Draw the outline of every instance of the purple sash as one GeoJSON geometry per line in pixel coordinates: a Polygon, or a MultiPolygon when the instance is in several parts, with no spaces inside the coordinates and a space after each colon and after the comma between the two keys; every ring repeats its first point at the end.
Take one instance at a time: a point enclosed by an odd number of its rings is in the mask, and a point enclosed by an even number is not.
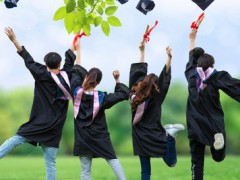
{"type": "Polygon", "coordinates": [[[214,69],[210,67],[206,70],[204,72],[202,68],[203,67],[197,67],[196,69],[197,73],[199,76],[199,78],[196,78],[197,87],[198,91],[203,90],[207,85],[203,83],[204,81],[205,80],[209,78],[214,71],[214,69]]]}
{"type": "MultiPolygon", "coordinates": [[[[61,83],[59,79],[55,73],[51,72],[51,75],[53,79],[56,83],[58,86],[62,91],[68,100],[72,100],[72,98],[70,94],[69,93],[61,83]]],[[[67,73],[64,71],[60,71],[60,73],[70,88],[70,84],[67,73]]]]}
{"type": "MultiPolygon", "coordinates": [[[[139,105],[138,106],[136,111],[135,114],[133,121],[133,126],[137,124],[139,122],[140,122],[141,119],[143,115],[145,107],[145,101],[139,105]]],[[[132,95],[131,100],[136,96],[137,95],[132,95]]]]}
{"type": "MultiPolygon", "coordinates": [[[[77,92],[77,94],[74,99],[74,116],[75,120],[77,116],[78,115],[81,102],[82,97],[84,90],[83,92],[83,88],[80,88],[77,92]]],[[[98,91],[94,90],[94,95],[93,93],[94,98],[93,113],[92,121],[91,120],[90,125],[94,119],[96,116],[99,110],[100,105],[99,104],[99,100],[98,91]]]]}

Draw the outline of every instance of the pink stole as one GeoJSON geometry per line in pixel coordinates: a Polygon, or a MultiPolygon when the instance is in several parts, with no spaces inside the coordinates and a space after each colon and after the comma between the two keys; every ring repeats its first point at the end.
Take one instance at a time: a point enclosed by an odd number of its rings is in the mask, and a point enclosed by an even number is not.
{"type": "MultiPolygon", "coordinates": [[[[80,88],[77,92],[77,94],[75,98],[74,99],[74,118],[76,119],[77,116],[79,112],[82,96],[84,91],[83,92],[83,88],[80,88]]],[[[96,116],[98,112],[100,107],[99,102],[99,98],[98,91],[94,90],[94,95],[93,93],[94,98],[93,111],[92,121],[91,120],[90,125],[94,119],[96,116]]]]}
{"type": "Polygon", "coordinates": [[[203,71],[202,67],[197,67],[196,70],[200,78],[201,79],[197,79],[197,83],[199,87],[197,88],[203,90],[207,85],[203,83],[204,81],[205,80],[210,77],[210,76],[214,71],[214,69],[210,67],[204,71],[203,71]],[[201,82],[198,82],[199,81],[201,82]]]}
{"type": "MultiPolygon", "coordinates": [[[[135,114],[133,121],[133,126],[137,124],[139,122],[140,122],[141,119],[143,115],[145,106],[145,101],[139,105],[138,106],[136,111],[135,114]]],[[[132,95],[131,100],[136,96],[137,95],[132,95]]]]}
{"type": "MultiPolygon", "coordinates": [[[[55,73],[51,72],[50,72],[53,79],[56,83],[58,86],[62,91],[68,100],[72,100],[72,98],[70,94],[69,93],[61,83],[59,79],[55,73]]],[[[67,73],[64,71],[60,71],[60,73],[70,88],[70,84],[67,73]]]]}

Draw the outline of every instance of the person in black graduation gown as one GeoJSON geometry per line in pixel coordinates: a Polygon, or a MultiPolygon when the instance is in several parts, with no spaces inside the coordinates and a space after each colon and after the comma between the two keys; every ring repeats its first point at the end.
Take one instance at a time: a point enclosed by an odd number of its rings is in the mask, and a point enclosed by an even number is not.
{"type": "Polygon", "coordinates": [[[225,71],[217,71],[214,67],[214,57],[206,53],[202,48],[198,47],[195,48],[195,41],[197,33],[197,29],[192,29],[190,33],[190,45],[189,60],[186,66],[185,74],[188,84],[188,96],[186,113],[188,132],[188,136],[190,143],[192,170],[192,180],[203,180],[205,146],[209,146],[210,148],[213,160],[217,162],[223,161],[225,157],[226,141],[226,134],[224,124],[224,113],[221,106],[219,90],[221,90],[234,99],[240,102],[240,80],[231,77],[229,73],[225,71]]]}
{"type": "Polygon", "coordinates": [[[76,57],[73,51],[73,47],[65,52],[66,59],[63,69],[60,71],[61,56],[55,52],[51,52],[46,55],[44,59],[46,65],[43,65],[35,61],[25,48],[26,47],[20,45],[16,38],[15,34],[10,27],[5,29],[5,32],[17,49],[17,51],[24,61],[26,67],[30,72],[35,80],[34,95],[33,103],[29,121],[22,125],[21,125],[16,134],[16,135],[5,141],[0,147],[0,159],[17,146],[28,142],[35,146],[39,144],[42,148],[44,156],[46,168],[46,180],[52,180],[56,179],[56,156],[62,134],[62,130],[66,119],[66,115],[68,107],[68,100],[71,99],[69,77],[71,73],[70,72],[74,64],[76,57]]]}
{"type": "Polygon", "coordinates": [[[106,159],[106,160],[113,170],[118,180],[125,180],[126,178],[124,172],[120,163],[116,156],[111,142],[110,135],[108,131],[105,114],[105,110],[110,108],[117,103],[124,100],[127,100],[129,96],[129,91],[128,87],[123,84],[119,82],[119,72],[114,70],[113,75],[116,81],[115,92],[109,94],[105,92],[95,90],[95,87],[100,83],[102,76],[102,72],[97,68],[92,68],[88,71],[83,67],[81,66],[80,51],[80,47],[78,47],[77,54],[76,65],[73,67],[71,83],[71,87],[73,91],[74,111],[74,133],[75,137],[74,142],[74,156],[79,156],[81,163],[82,170],[81,171],[81,179],[87,180],[91,179],[91,170],[92,158],[100,157],[106,159]]]}
{"type": "Polygon", "coordinates": [[[138,155],[140,159],[141,167],[141,180],[150,180],[151,170],[150,157],[163,157],[163,159],[168,166],[171,167],[175,166],[177,161],[176,157],[175,140],[175,136],[178,131],[184,129],[184,126],[181,124],[168,124],[163,127],[161,123],[161,106],[165,98],[169,88],[171,77],[171,62],[172,56],[170,47],[167,47],[166,50],[168,57],[166,64],[162,70],[159,77],[152,73],[147,76],[147,70],[148,64],[144,62],[144,55],[145,43],[146,42],[142,41],[139,46],[140,50],[140,63],[132,63],[130,70],[130,79],[129,84],[131,91],[130,96],[131,100],[132,116],[132,134],[134,155],[138,155]]]}

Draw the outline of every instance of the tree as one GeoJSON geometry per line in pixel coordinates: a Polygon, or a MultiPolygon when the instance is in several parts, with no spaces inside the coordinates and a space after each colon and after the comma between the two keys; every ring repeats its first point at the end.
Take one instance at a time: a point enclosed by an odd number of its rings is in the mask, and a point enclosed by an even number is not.
{"type": "Polygon", "coordinates": [[[106,36],[109,36],[110,32],[110,26],[114,26],[116,27],[121,26],[121,23],[119,19],[115,16],[114,15],[118,8],[119,7],[115,5],[115,0],[64,0],[65,5],[61,7],[56,11],[54,15],[53,20],[57,21],[58,20],[64,20],[64,24],[66,29],[69,34],[72,33],[76,34],[80,32],[81,31],[85,32],[85,34],[89,35],[91,31],[91,27],[96,27],[101,26],[101,28],[103,32],[106,36]]]}

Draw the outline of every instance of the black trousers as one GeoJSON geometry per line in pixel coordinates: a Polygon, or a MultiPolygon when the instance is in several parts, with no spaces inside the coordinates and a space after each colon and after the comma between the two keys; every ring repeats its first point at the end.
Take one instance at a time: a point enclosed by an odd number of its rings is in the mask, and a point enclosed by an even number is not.
{"type": "MultiPolygon", "coordinates": [[[[190,138],[190,146],[191,158],[192,168],[191,166],[192,174],[192,180],[203,180],[204,165],[204,161],[205,149],[206,145],[199,142],[195,140],[191,140],[190,138]]],[[[210,148],[213,160],[217,162],[220,162],[224,160],[226,154],[225,149],[226,151],[226,147],[224,144],[224,148],[220,150],[216,150],[212,147],[210,148]]]]}

